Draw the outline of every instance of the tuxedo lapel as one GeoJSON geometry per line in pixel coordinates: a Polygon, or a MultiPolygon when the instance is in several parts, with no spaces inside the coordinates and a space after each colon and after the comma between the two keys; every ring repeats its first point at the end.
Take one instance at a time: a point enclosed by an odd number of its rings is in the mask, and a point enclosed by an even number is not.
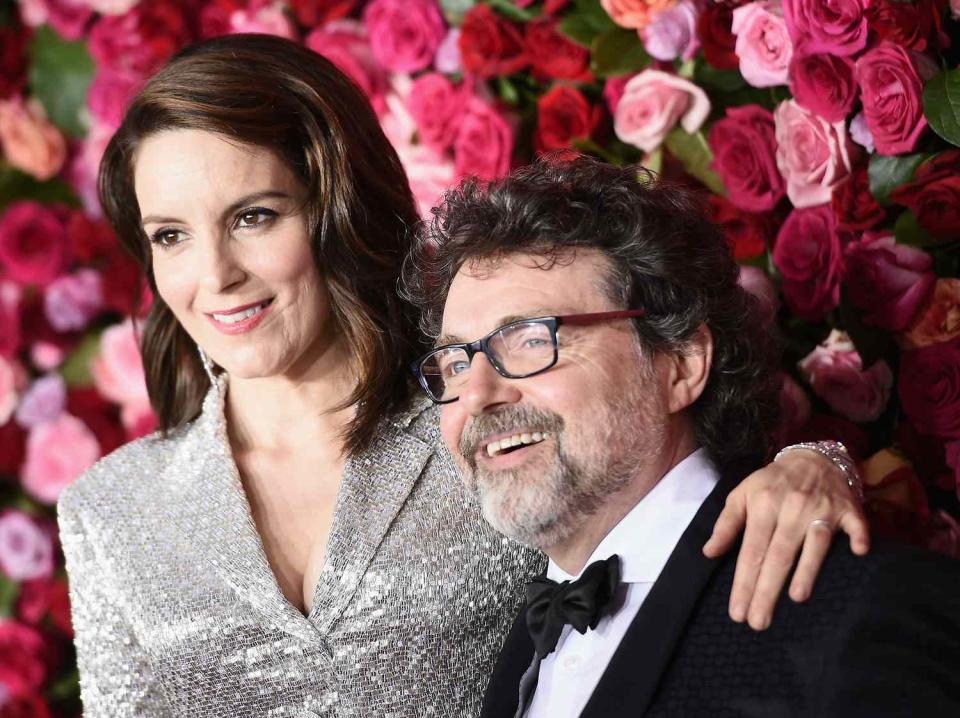
{"type": "Polygon", "coordinates": [[[483,701],[481,718],[514,718],[521,715],[536,685],[539,665],[526,623],[526,609],[522,609],[519,613],[505,641],[490,679],[483,701]]]}
{"type": "Polygon", "coordinates": [[[737,482],[728,477],[720,481],[704,502],[682,536],[621,642],[582,713],[581,718],[606,718],[619,715],[641,716],[646,712],[696,602],[720,561],[703,557],[702,548],[712,533],[713,526],[723,507],[726,496],[737,482]]]}

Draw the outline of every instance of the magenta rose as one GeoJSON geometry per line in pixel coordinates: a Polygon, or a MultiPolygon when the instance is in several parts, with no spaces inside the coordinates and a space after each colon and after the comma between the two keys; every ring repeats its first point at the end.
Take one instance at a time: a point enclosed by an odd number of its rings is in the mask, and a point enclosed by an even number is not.
{"type": "Polygon", "coordinates": [[[43,636],[37,629],[6,618],[0,618],[0,686],[13,694],[27,693],[40,691],[48,679],[52,662],[50,648],[43,636]]]}
{"type": "Polygon", "coordinates": [[[417,125],[420,141],[438,152],[443,152],[452,144],[456,136],[464,109],[469,100],[469,91],[463,86],[457,87],[444,76],[438,73],[427,73],[414,80],[408,100],[408,108],[417,125]]]}
{"type": "Polygon", "coordinates": [[[920,249],[895,243],[894,236],[867,231],[860,240],[850,243],[845,249],[845,265],[843,281],[852,302],[864,311],[864,322],[898,333],[906,329],[931,294],[936,280],[931,257],[920,249]]]}
{"type": "Polygon", "coordinates": [[[47,286],[64,272],[70,259],[70,250],[66,233],[67,210],[59,206],[50,206],[27,200],[11,203],[0,218],[0,270],[9,278],[23,285],[47,286]]]}
{"type": "Polygon", "coordinates": [[[486,102],[477,97],[472,97],[467,104],[463,118],[453,144],[455,173],[457,177],[474,176],[483,179],[493,179],[509,173],[514,144],[514,131],[503,115],[486,102]]]}
{"type": "Polygon", "coordinates": [[[905,48],[885,40],[866,52],[856,62],[856,78],[860,86],[864,117],[877,150],[881,154],[890,155],[913,151],[928,123],[923,113],[922,96],[924,81],[934,71],[929,60],[916,55],[911,55],[905,48]]]}
{"type": "Polygon", "coordinates": [[[372,50],[378,61],[392,72],[409,73],[424,69],[431,64],[439,46],[446,34],[446,26],[436,0],[373,0],[364,10],[363,18],[369,33],[372,50]]]}
{"type": "Polygon", "coordinates": [[[25,491],[40,502],[51,505],[55,504],[62,490],[93,465],[100,456],[100,446],[93,432],[81,421],[65,412],[56,421],[44,423],[34,427],[28,435],[25,461],[21,471],[21,481],[25,491]]]}
{"type": "Polygon", "coordinates": [[[831,123],[843,121],[851,111],[857,98],[859,88],[854,77],[854,63],[851,59],[827,54],[796,54],[790,66],[790,86],[797,103],[831,123]]]}
{"type": "Polygon", "coordinates": [[[789,67],[793,52],[793,44],[787,31],[780,2],[776,0],[759,0],[736,8],[733,12],[732,32],[736,37],[735,51],[739,59],[740,72],[748,83],[755,87],[769,87],[787,83],[789,67]]]}
{"type": "Polygon", "coordinates": [[[787,374],[781,373],[782,380],[779,400],[781,411],[780,425],[777,436],[781,443],[785,443],[806,425],[812,414],[812,406],[810,400],[805,391],[796,381],[787,374]]]}
{"type": "Polygon", "coordinates": [[[740,265],[739,269],[738,282],[741,287],[755,297],[759,303],[760,315],[764,324],[770,324],[774,319],[779,307],[779,297],[776,288],[770,278],[764,270],[751,265],[740,265]]]}
{"type": "Polygon", "coordinates": [[[128,104],[145,80],[141,75],[127,71],[122,71],[106,68],[96,74],[88,90],[87,103],[92,115],[103,123],[113,128],[119,127],[128,104]]]}
{"type": "Polygon", "coordinates": [[[796,208],[804,208],[830,202],[834,188],[845,180],[851,173],[853,148],[850,142],[843,122],[831,123],[802,107],[794,100],[788,100],[781,103],[774,112],[774,119],[778,146],[776,156],[778,168],[786,180],[786,193],[796,208]]]}
{"type": "Polygon", "coordinates": [[[282,6],[276,5],[265,5],[257,7],[242,8],[232,13],[229,18],[229,33],[251,33],[268,34],[291,39],[297,39],[297,31],[293,22],[286,14],[282,6]]]}
{"type": "Polygon", "coordinates": [[[821,205],[814,208],[793,210],[779,230],[773,253],[773,261],[783,277],[782,287],[787,305],[799,317],[810,320],[819,320],[839,305],[840,281],[843,264],[839,237],[837,232],[835,215],[829,205],[821,205]]]}
{"type": "Polygon", "coordinates": [[[706,119],[710,111],[710,102],[703,90],[686,79],[659,70],[647,69],[632,77],[627,83],[617,105],[614,118],[615,133],[620,140],[650,153],[659,147],[668,133],[679,123],[687,133],[695,133],[706,119]]]}
{"type": "Polygon", "coordinates": [[[719,120],[710,128],[709,143],[714,155],[713,167],[718,173],[728,191],[728,200],[739,208],[753,212],[761,212],[771,210],[784,195],[785,185],[776,163],[776,141],[773,114],[756,104],[727,108],[725,118],[719,120]]]}
{"type": "Polygon", "coordinates": [[[156,0],[152,2],[140,2],[124,14],[101,16],[95,23],[89,33],[88,48],[100,70],[107,68],[130,72],[140,76],[150,75],[178,50],[192,39],[191,27],[182,5],[171,0],[156,0]]]}
{"type": "Polygon", "coordinates": [[[868,36],[868,27],[863,0],[783,0],[783,12],[790,35],[796,48],[806,53],[823,53],[840,56],[855,55],[866,47],[868,36]]]}
{"type": "Polygon", "coordinates": [[[902,406],[905,413],[919,432],[947,439],[960,439],[960,340],[956,339],[949,342],[935,344],[902,353],[898,387],[902,406]]]}
{"type": "Polygon", "coordinates": [[[0,326],[4,327],[0,335],[0,357],[13,357],[21,347],[21,313],[20,304],[23,291],[18,285],[10,281],[5,280],[0,272],[0,326]]]}
{"type": "Polygon", "coordinates": [[[0,569],[11,579],[16,582],[51,577],[54,567],[54,548],[51,536],[40,528],[30,516],[16,509],[9,509],[0,514],[0,569]]]}
{"type": "Polygon", "coordinates": [[[389,83],[388,75],[375,58],[368,39],[365,27],[357,21],[346,19],[330,23],[311,32],[305,39],[306,46],[330,60],[362,89],[379,113],[383,111],[383,98],[388,89],[389,83]]]}
{"type": "Polygon", "coordinates": [[[835,411],[842,416],[856,422],[865,422],[877,419],[888,403],[893,381],[892,371],[884,361],[875,362],[869,369],[864,370],[861,359],[849,338],[841,332],[833,330],[828,338],[799,363],[799,368],[806,377],[813,391],[825,401],[835,411]]]}
{"type": "Polygon", "coordinates": [[[78,40],[82,38],[86,28],[94,14],[89,2],[85,0],[20,0],[19,5],[20,15],[26,25],[36,27],[46,24],[53,28],[61,36],[70,40],[78,40]]]}

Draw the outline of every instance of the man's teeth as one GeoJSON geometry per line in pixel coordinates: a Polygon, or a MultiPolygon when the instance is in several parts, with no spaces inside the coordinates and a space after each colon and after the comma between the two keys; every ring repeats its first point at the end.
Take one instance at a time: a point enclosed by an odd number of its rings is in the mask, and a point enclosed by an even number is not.
{"type": "Polygon", "coordinates": [[[253,316],[261,312],[266,307],[269,302],[263,302],[263,303],[242,311],[230,314],[223,314],[213,313],[213,318],[217,321],[226,324],[230,324],[237,323],[253,316]]]}
{"type": "Polygon", "coordinates": [[[548,432],[534,432],[530,433],[521,433],[488,443],[486,449],[488,456],[493,457],[510,448],[522,445],[527,445],[539,443],[552,435],[548,432]]]}

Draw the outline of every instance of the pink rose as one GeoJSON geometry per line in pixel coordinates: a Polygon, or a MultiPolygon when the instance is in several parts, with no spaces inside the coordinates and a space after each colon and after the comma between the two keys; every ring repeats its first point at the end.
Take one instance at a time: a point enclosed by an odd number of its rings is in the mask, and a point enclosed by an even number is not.
{"type": "Polygon", "coordinates": [[[2,278],[2,272],[0,272],[0,327],[4,328],[0,333],[0,357],[12,357],[20,350],[21,338],[20,303],[22,292],[19,286],[2,278]]]}
{"type": "Polygon", "coordinates": [[[725,118],[719,120],[710,128],[709,143],[714,155],[713,167],[718,173],[728,191],[728,200],[737,207],[750,212],[763,212],[773,209],[785,193],[785,184],[777,166],[776,155],[777,149],[774,120],[771,112],[757,105],[746,105],[727,109],[725,118]]]}
{"type": "Polygon", "coordinates": [[[16,509],[9,509],[0,514],[0,569],[11,579],[17,582],[41,578],[47,578],[51,576],[54,568],[53,543],[50,535],[45,532],[26,514],[16,509]]]}
{"type": "Polygon", "coordinates": [[[865,371],[860,357],[849,338],[841,332],[833,330],[828,338],[799,363],[799,369],[803,372],[815,393],[826,401],[831,408],[842,416],[856,422],[864,422],[876,420],[886,406],[889,399],[893,381],[892,371],[884,361],[878,361],[865,371]]]}
{"type": "Polygon", "coordinates": [[[757,299],[760,307],[761,319],[764,324],[770,324],[775,317],[779,307],[779,298],[777,290],[767,273],[758,267],[747,265],[740,265],[738,280],[741,287],[757,299]]]}
{"type": "Polygon", "coordinates": [[[904,48],[888,41],[884,41],[863,54],[856,62],[855,75],[860,86],[864,117],[878,152],[885,155],[898,154],[914,150],[920,137],[928,123],[923,113],[922,96],[924,81],[931,73],[931,63],[921,56],[912,55],[904,48]]]}
{"type": "Polygon", "coordinates": [[[773,261],[783,277],[782,287],[787,305],[800,318],[817,321],[824,318],[828,312],[837,307],[839,303],[842,257],[835,216],[830,205],[820,205],[809,209],[794,209],[780,228],[773,253],[773,261]]]}
{"type": "Polygon", "coordinates": [[[444,76],[438,73],[428,73],[418,77],[412,85],[407,105],[417,125],[421,142],[439,152],[445,151],[454,141],[465,106],[469,99],[469,93],[464,86],[456,87],[444,76]]]}
{"type": "Polygon", "coordinates": [[[952,17],[955,19],[960,19],[960,0],[950,0],[949,4],[952,17]]]}
{"type": "Polygon", "coordinates": [[[813,112],[829,122],[842,122],[850,112],[857,98],[859,88],[854,78],[854,63],[851,59],[827,54],[817,53],[811,54],[795,55],[790,66],[790,87],[798,104],[813,112]]]}
{"type": "Polygon", "coordinates": [[[696,32],[697,21],[700,13],[700,6],[692,0],[681,0],[678,4],[658,14],[648,26],[640,31],[644,46],[650,56],[660,61],[671,61],[677,58],[688,60],[694,56],[701,45],[696,32]]]}
{"type": "MultiPolygon", "coordinates": [[[[52,661],[51,649],[44,637],[37,629],[6,618],[0,618],[0,686],[15,696],[20,694],[40,691],[46,683],[49,676],[52,661]]],[[[25,713],[22,715],[36,715],[33,713],[25,713]]]]}
{"type": "Polygon", "coordinates": [[[81,0],[92,9],[97,12],[104,15],[121,15],[129,10],[141,0],[81,0]]]}
{"type": "Polygon", "coordinates": [[[606,102],[611,115],[615,115],[617,108],[625,90],[627,84],[636,74],[628,75],[630,74],[608,78],[605,82],[603,92],[603,97],[606,102]]]}
{"type": "Polygon", "coordinates": [[[34,343],[30,348],[30,358],[35,367],[42,371],[50,371],[58,367],[63,361],[65,357],[65,349],[51,342],[41,340],[34,343]]]}
{"type": "Polygon", "coordinates": [[[434,62],[435,67],[438,72],[449,74],[461,73],[463,71],[460,47],[460,32],[459,28],[451,28],[438,48],[434,62]]]}
{"type": "Polygon", "coordinates": [[[62,377],[58,374],[50,374],[35,381],[25,393],[16,412],[16,422],[25,428],[31,428],[39,424],[56,420],[64,411],[66,404],[66,386],[62,377]]]}
{"type": "Polygon", "coordinates": [[[735,51],[739,59],[740,72],[748,83],[755,87],[767,87],[786,84],[788,79],[788,70],[793,52],[793,44],[788,33],[779,0],[760,0],[737,8],[733,12],[732,32],[736,37],[735,51]]]}
{"type": "Polygon", "coordinates": [[[624,92],[617,105],[614,120],[615,131],[617,138],[650,153],[659,147],[668,133],[679,122],[685,131],[692,134],[700,128],[710,112],[710,102],[703,90],[685,79],[657,70],[647,69],[631,78],[624,88],[624,92]]]}
{"type": "Polygon", "coordinates": [[[103,15],[95,22],[89,34],[88,48],[100,71],[107,68],[129,72],[141,76],[149,76],[177,51],[192,39],[192,29],[184,6],[171,0],[154,0],[137,4],[121,15],[103,15]]]}
{"type": "Polygon", "coordinates": [[[92,115],[100,121],[113,128],[117,128],[121,123],[127,106],[146,79],[138,74],[127,71],[117,70],[107,68],[96,73],[88,91],[87,103],[92,115]]]}
{"type": "Polygon", "coordinates": [[[893,236],[867,231],[860,240],[850,243],[845,249],[845,265],[843,281],[851,301],[864,311],[864,322],[892,331],[899,332],[907,328],[932,292],[936,278],[932,268],[932,259],[928,254],[916,248],[896,243],[893,236]]]}
{"type": "Polygon", "coordinates": [[[876,147],[871,133],[866,121],[865,114],[861,111],[852,118],[849,128],[851,139],[856,143],[865,149],[871,154],[875,151],[876,147]]]}
{"type": "Polygon", "coordinates": [[[424,69],[431,64],[439,46],[446,34],[446,26],[435,0],[373,0],[364,10],[363,18],[369,33],[374,55],[383,66],[394,72],[409,73],[424,69]]]}
{"type": "Polygon", "coordinates": [[[657,14],[673,6],[676,0],[600,0],[602,7],[618,26],[630,29],[642,29],[651,23],[657,14]]]}
{"type": "Polygon", "coordinates": [[[366,28],[357,21],[345,19],[330,23],[311,32],[304,41],[307,47],[322,55],[332,62],[361,88],[371,101],[379,115],[384,110],[383,99],[388,90],[389,82],[387,74],[374,57],[367,35],[366,28]]]}
{"type": "Polygon", "coordinates": [[[82,0],[20,0],[19,4],[21,17],[27,26],[36,27],[46,24],[51,26],[61,36],[70,40],[78,40],[83,37],[85,29],[93,15],[89,2],[82,0]]]}
{"type": "Polygon", "coordinates": [[[79,151],[68,165],[65,176],[81,201],[85,210],[95,218],[102,215],[97,193],[97,175],[99,164],[107,145],[115,132],[116,128],[94,117],[87,135],[82,142],[79,151]]]}
{"type": "Polygon", "coordinates": [[[47,287],[44,294],[44,312],[51,326],[59,332],[80,331],[103,309],[104,303],[100,273],[92,269],[81,269],[73,274],[61,276],[47,287]]]}
{"type": "Polygon", "coordinates": [[[297,39],[297,31],[293,23],[286,15],[282,4],[274,4],[235,10],[229,17],[229,33],[253,33],[268,34],[290,39],[297,39]]]}
{"type": "Polygon", "coordinates": [[[0,219],[0,267],[9,278],[24,285],[32,284],[46,286],[63,273],[68,263],[70,255],[65,229],[67,216],[66,210],[58,206],[47,206],[28,199],[10,204],[0,219]]]}
{"type": "Polygon", "coordinates": [[[474,96],[468,102],[453,144],[455,174],[458,178],[473,176],[483,179],[493,179],[507,174],[510,169],[514,143],[514,131],[506,119],[491,105],[478,97],[474,96]]]}
{"type": "Polygon", "coordinates": [[[94,434],[83,422],[64,412],[56,421],[41,424],[32,428],[27,438],[26,457],[21,472],[21,481],[26,492],[42,503],[53,505],[63,489],[94,464],[100,456],[100,446],[94,434]]]}
{"type": "Polygon", "coordinates": [[[41,181],[49,180],[59,173],[66,159],[66,141],[61,133],[47,118],[42,106],[35,100],[24,103],[18,99],[12,100],[0,100],[0,149],[10,164],[41,181]]]}
{"type": "Polygon", "coordinates": [[[19,371],[17,366],[0,354],[0,426],[6,424],[16,409],[19,401],[19,371]]]}
{"type": "Polygon", "coordinates": [[[91,373],[97,390],[106,398],[119,405],[141,405],[149,403],[146,385],[139,339],[132,321],[128,319],[122,323],[114,325],[105,330],[101,336],[100,351],[91,364],[91,373]]]}
{"type": "Polygon", "coordinates": [[[841,56],[855,55],[866,47],[868,36],[868,28],[863,0],[783,0],[783,13],[794,45],[806,53],[823,53],[841,56]]]}
{"type": "Polygon", "coordinates": [[[782,382],[780,394],[781,424],[778,436],[782,443],[786,442],[806,425],[812,414],[812,408],[811,403],[804,389],[791,377],[785,373],[781,373],[782,382]]]}
{"type": "Polygon", "coordinates": [[[788,100],[781,103],[774,112],[777,143],[777,164],[787,183],[787,195],[796,208],[803,208],[830,202],[834,188],[847,178],[851,171],[851,156],[853,149],[842,122],[832,124],[802,107],[794,100],[788,100]]]}

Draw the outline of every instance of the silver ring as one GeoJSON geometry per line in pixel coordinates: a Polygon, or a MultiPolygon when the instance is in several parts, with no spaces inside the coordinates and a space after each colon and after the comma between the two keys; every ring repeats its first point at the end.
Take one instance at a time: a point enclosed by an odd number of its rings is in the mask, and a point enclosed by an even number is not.
{"type": "Polygon", "coordinates": [[[832,524],[829,520],[825,519],[816,519],[809,524],[808,529],[821,526],[827,528],[832,532],[833,528],[832,524]]]}

